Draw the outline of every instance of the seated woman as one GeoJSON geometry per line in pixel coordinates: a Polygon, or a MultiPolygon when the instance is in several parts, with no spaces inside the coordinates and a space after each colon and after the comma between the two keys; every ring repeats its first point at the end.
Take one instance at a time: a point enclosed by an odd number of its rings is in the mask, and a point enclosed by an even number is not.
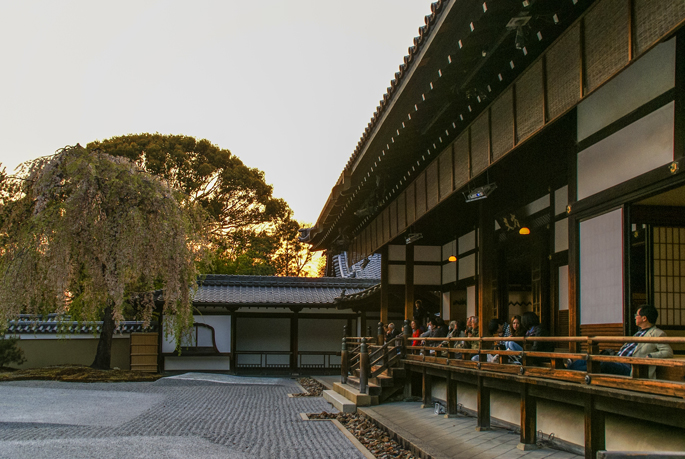
{"type": "MultiPolygon", "coordinates": [[[[525,337],[540,337],[549,336],[548,332],[540,323],[539,317],[533,311],[528,311],[523,314],[521,323],[522,327],[525,331],[525,337]]],[[[534,352],[554,352],[554,344],[550,342],[534,341],[529,351],[534,352]]],[[[549,362],[548,358],[529,357],[526,364],[536,365],[545,362],[549,362]]]]}

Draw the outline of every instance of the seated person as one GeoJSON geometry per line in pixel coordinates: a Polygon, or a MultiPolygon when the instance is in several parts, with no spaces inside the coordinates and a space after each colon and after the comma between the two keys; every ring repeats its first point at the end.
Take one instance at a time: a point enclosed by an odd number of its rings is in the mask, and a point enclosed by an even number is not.
{"type": "MultiPolygon", "coordinates": [[[[673,350],[668,344],[656,343],[626,343],[618,350],[617,356],[644,358],[673,358],[673,350]]],[[[635,316],[635,320],[636,326],[640,329],[632,336],[641,337],[659,337],[666,336],[665,332],[655,326],[655,323],[658,318],[658,311],[653,306],[645,305],[638,310],[635,316]]],[[[632,371],[631,365],[626,363],[610,362],[600,362],[600,369],[601,373],[630,376],[632,371]]],[[[569,363],[567,367],[572,370],[587,371],[587,360],[578,360],[569,363]]],[[[656,366],[649,366],[649,378],[654,379],[656,371],[656,366]]]]}
{"type": "MultiPolygon", "coordinates": [[[[540,320],[536,313],[528,311],[522,315],[521,322],[521,326],[525,331],[525,337],[539,337],[549,336],[548,331],[541,325],[540,320]]],[[[554,352],[554,344],[550,342],[534,341],[529,351],[532,352],[554,352]]],[[[531,357],[526,361],[530,365],[536,365],[545,362],[549,362],[548,358],[531,357]]],[[[522,347],[518,343],[510,342],[511,344],[507,349],[516,350],[522,350],[522,347]]]]}

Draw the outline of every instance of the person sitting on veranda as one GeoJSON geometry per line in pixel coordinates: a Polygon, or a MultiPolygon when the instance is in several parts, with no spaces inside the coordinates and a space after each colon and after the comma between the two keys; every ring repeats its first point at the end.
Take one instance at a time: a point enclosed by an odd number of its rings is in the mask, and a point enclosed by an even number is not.
{"type": "Polygon", "coordinates": [[[391,322],[387,326],[386,338],[386,342],[390,342],[400,334],[400,330],[399,332],[395,327],[395,324],[391,322]]]}
{"type": "MultiPolygon", "coordinates": [[[[416,338],[420,337],[421,333],[421,329],[419,327],[416,320],[412,320],[411,324],[412,334],[412,338],[416,338]]],[[[413,340],[412,342],[412,346],[418,346],[420,345],[421,341],[417,340],[413,340]]],[[[414,351],[415,353],[418,351],[414,351]]]]}
{"type": "MultiPolygon", "coordinates": [[[[540,320],[536,313],[527,310],[522,316],[521,321],[521,325],[525,332],[525,337],[542,337],[549,336],[549,333],[545,327],[541,325],[540,320]]],[[[534,341],[529,351],[532,352],[554,352],[554,343],[542,341],[534,341]]],[[[548,362],[549,358],[542,358],[532,357],[527,359],[527,365],[536,365],[544,362],[548,362]]],[[[507,349],[520,351],[523,348],[517,343],[509,341],[511,344],[507,346],[507,349]]]]}
{"type": "MultiPolygon", "coordinates": [[[[512,334],[510,325],[503,319],[499,318],[495,318],[490,321],[488,325],[488,331],[490,335],[494,337],[497,336],[503,338],[510,337],[512,334]]],[[[507,350],[509,341],[505,339],[494,343],[494,350],[507,350]]],[[[494,355],[488,354],[488,362],[499,362],[499,355],[493,354],[494,355]]]]}
{"type": "MultiPolygon", "coordinates": [[[[650,343],[646,342],[638,343],[625,343],[620,349],[616,355],[618,356],[642,358],[673,358],[673,349],[667,343],[650,343]]],[[[639,330],[632,336],[641,337],[662,337],[667,335],[664,331],[654,325],[658,318],[658,313],[657,309],[649,305],[645,305],[640,308],[635,315],[635,323],[639,330]]],[[[600,362],[600,373],[630,376],[632,372],[631,365],[626,363],[612,362],[600,362]]],[[[568,364],[568,369],[583,371],[587,370],[587,360],[577,360],[568,364]]],[[[654,379],[656,374],[656,366],[649,366],[649,378],[654,379]]]]}

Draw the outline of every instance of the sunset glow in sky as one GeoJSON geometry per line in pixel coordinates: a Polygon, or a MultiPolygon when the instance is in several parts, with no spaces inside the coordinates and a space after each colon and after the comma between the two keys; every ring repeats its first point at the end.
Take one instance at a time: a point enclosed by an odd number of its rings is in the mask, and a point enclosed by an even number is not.
{"type": "Polygon", "coordinates": [[[10,172],[20,162],[52,153],[63,146],[132,133],[182,134],[206,139],[240,157],[249,166],[263,170],[276,195],[288,201],[298,220],[313,223],[396,71],[430,9],[430,0],[348,0],[344,2],[291,0],[137,1],[96,2],[90,1],[28,1],[0,1],[0,161],[10,172]]]}

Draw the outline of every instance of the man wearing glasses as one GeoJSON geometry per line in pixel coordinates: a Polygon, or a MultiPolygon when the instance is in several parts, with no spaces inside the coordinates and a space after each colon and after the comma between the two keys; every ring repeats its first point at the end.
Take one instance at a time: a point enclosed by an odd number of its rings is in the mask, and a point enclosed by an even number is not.
{"type": "MultiPolygon", "coordinates": [[[[633,343],[625,343],[620,349],[616,355],[618,356],[642,358],[673,358],[673,350],[668,344],[656,343],[633,343]]],[[[655,326],[658,316],[658,310],[652,306],[646,305],[639,309],[635,315],[635,324],[639,329],[634,336],[639,337],[659,337],[666,336],[665,332],[655,326]]],[[[626,363],[608,362],[600,362],[600,369],[601,373],[631,376],[631,365],[626,363]]],[[[587,371],[587,362],[584,360],[577,360],[568,364],[568,369],[583,371],[587,371]]],[[[649,366],[649,378],[654,379],[656,371],[656,366],[649,366]]]]}

